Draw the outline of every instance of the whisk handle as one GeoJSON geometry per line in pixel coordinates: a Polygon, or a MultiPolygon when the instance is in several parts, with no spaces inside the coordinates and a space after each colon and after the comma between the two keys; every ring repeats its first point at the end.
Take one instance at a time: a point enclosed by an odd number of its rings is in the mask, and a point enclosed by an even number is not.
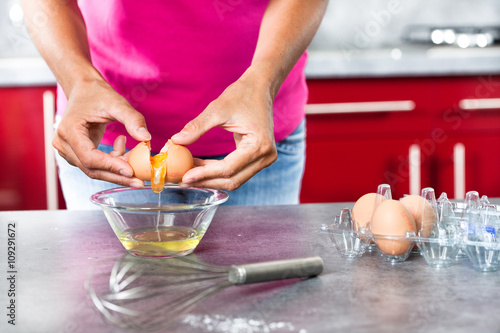
{"type": "Polygon", "coordinates": [[[320,274],[323,270],[323,260],[319,257],[308,257],[304,258],[290,259],[274,261],[232,266],[229,272],[229,281],[234,284],[247,284],[263,282],[296,278],[312,277],[320,274]]]}

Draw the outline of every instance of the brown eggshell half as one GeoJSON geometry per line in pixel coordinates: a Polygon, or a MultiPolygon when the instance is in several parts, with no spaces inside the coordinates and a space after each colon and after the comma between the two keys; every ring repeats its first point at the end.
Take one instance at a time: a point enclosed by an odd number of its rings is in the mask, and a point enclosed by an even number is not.
{"type": "Polygon", "coordinates": [[[151,181],[151,173],[150,150],[150,145],[149,141],[144,141],[136,145],[130,152],[128,162],[131,166],[134,171],[134,176],[144,181],[151,181]]]}
{"type": "Polygon", "coordinates": [[[194,163],[192,155],[186,147],[179,145],[174,144],[170,139],[165,145],[160,152],[167,152],[167,173],[165,178],[165,182],[173,183],[177,183],[181,181],[183,176],[189,169],[193,168],[194,163]]]}
{"type": "Polygon", "coordinates": [[[401,202],[394,200],[386,200],[378,205],[373,215],[371,223],[371,230],[374,236],[375,241],[379,249],[386,254],[395,255],[400,255],[405,253],[413,243],[407,240],[398,240],[386,239],[376,236],[391,236],[404,237],[407,232],[416,232],[416,226],[412,215],[401,202]]]}
{"type": "MultiPolygon", "coordinates": [[[[186,172],[193,167],[194,164],[192,155],[186,147],[172,143],[170,139],[162,149],[161,152],[167,152],[166,166],[167,172],[165,178],[165,183],[178,183],[186,172]]],[[[150,143],[146,141],[138,143],[130,152],[128,162],[134,170],[134,176],[144,181],[151,181],[151,162],[150,143]]]]}

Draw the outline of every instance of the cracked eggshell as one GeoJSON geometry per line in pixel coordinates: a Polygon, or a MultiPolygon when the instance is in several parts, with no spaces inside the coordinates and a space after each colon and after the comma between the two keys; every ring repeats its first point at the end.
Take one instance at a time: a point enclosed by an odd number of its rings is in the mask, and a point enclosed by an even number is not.
{"type": "Polygon", "coordinates": [[[131,151],[129,156],[128,161],[134,171],[134,176],[144,181],[151,181],[151,172],[150,149],[150,144],[148,140],[143,142],[139,142],[131,151]]]}
{"type": "Polygon", "coordinates": [[[163,148],[162,148],[161,152],[167,152],[167,172],[165,178],[165,182],[172,183],[177,183],[181,181],[183,176],[189,169],[193,168],[194,163],[192,155],[188,149],[184,146],[175,144],[169,139],[163,148]]]}
{"type": "MultiPolygon", "coordinates": [[[[186,147],[175,144],[169,140],[162,149],[160,153],[167,153],[166,166],[167,172],[165,178],[165,183],[178,183],[186,172],[193,167],[194,164],[192,155],[186,147]]],[[[150,144],[148,141],[144,141],[137,144],[130,152],[128,162],[134,170],[134,176],[144,181],[151,181],[151,161],[150,144]]]]}

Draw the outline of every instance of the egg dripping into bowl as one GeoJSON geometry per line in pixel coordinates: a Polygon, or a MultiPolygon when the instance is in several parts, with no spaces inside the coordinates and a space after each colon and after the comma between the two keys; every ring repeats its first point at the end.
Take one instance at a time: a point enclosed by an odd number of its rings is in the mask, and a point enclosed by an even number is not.
{"type": "Polygon", "coordinates": [[[152,190],[156,193],[160,193],[163,190],[165,183],[177,183],[182,180],[183,175],[194,166],[192,154],[186,147],[175,144],[169,139],[157,155],[151,156],[151,150],[150,141],[143,141],[136,145],[130,152],[128,163],[130,164],[134,172],[134,176],[144,181],[151,181],[152,190]]]}

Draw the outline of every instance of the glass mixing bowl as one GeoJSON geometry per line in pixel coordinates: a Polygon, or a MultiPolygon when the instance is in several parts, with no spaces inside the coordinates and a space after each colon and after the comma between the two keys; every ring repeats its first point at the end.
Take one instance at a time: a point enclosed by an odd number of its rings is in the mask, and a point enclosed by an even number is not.
{"type": "Polygon", "coordinates": [[[150,186],[142,189],[123,187],[103,191],[93,194],[90,200],[101,207],[111,227],[127,251],[134,255],[152,257],[167,257],[175,255],[186,255],[194,251],[207,230],[219,205],[225,202],[229,196],[227,192],[219,190],[199,188],[181,188],[177,186],[165,186],[161,193],[154,193],[150,186]]]}

